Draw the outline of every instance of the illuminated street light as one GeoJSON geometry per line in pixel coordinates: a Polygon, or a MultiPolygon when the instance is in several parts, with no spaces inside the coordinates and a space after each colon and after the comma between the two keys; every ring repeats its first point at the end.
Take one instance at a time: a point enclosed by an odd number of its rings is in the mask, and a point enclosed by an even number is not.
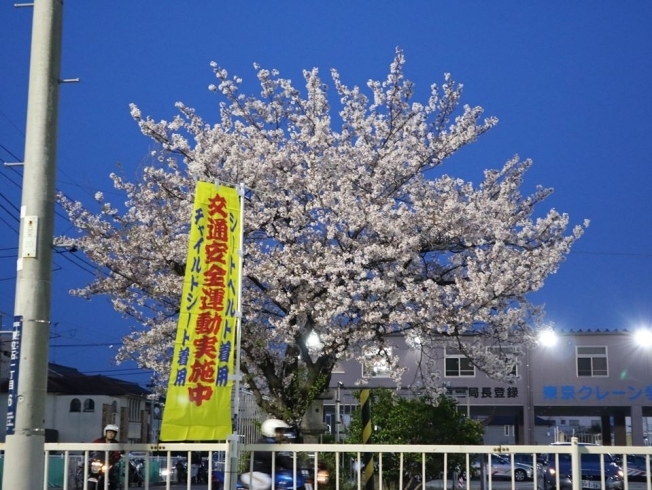
{"type": "Polygon", "coordinates": [[[541,344],[546,347],[550,347],[554,346],[557,342],[558,338],[554,330],[550,329],[546,329],[539,332],[538,339],[541,344]]]}

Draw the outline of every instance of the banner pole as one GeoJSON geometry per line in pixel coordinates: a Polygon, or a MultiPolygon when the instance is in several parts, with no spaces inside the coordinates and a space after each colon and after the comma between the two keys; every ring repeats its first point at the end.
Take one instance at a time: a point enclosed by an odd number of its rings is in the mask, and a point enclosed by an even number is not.
{"type": "Polygon", "coordinates": [[[236,357],[235,362],[233,416],[233,426],[234,432],[231,438],[231,443],[229,455],[229,474],[226,475],[225,488],[231,490],[235,490],[237,481],[239,455],[240,423],[239,413],[240,405],[241,358],[242,312],[242,296],[244,249],[245,187],[243,183],[236,185],[236,190],[240,200],[240,235],[239,239],[240,245],[240,249],[238,253],[240,259],[238,265],[239,289],[237,297],[236,336],[236,357]]]}

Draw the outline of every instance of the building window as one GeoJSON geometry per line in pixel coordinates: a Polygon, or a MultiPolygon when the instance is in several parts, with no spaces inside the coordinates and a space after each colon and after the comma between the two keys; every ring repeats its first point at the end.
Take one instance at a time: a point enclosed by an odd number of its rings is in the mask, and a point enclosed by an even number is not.
{"type": "Polygon", "coordinates": [[[332,370],[332,373],[345,373],[345,371],[344,364],[341,362],[336,362],[336,363],[332,370]]]}
{"type": "Polygon", "coordinates": [[[518,347],[512,346],[505,346],[501,347],[497,346],[491,346],[493,347],[488,347],[488,351],[495,356],[501,360],[506,364],[513,365],[512,369],[509,374],[514,376],[518,376],[517,367],[517,361],[520,351],[518,347]]]}
{"type": "Polygon", "coordinates": [[[94,412],[95,410],[95,405],[94,400],[93,400],[89,398],[84,400],[84,404],[83,409],[84,412],[94,412]]]}
{"type": "Polygon", "coordinates": [[[390,377],[390,367],[388,359],[392,355],[392,351],[391,347],[383,347],[381,352],[378,347],[366,348],[364,352],[365,359],[362,368],[362,377],[390,377]]]}
{"type": "Polygon", "coordinates": [[[465,356],[459,349],[453,348],[445,348],[445,377],[475,377],[475,368],[470,359],[465,356]]]}
{"type": "Polygon", "coordinates": [[[75,398],[70,402],[70,412],[81,412],[81,402],[79,399],[75,398]]]}
{"type": "Polygon", "coordinates": [[[129,420],[132,422],[141,422],[141,404],[139,399],[130,398],[129,401],[129,420]]]}
{"type": "Polygon", "coordinates": [[[587,346],[581,347],[576,347],[577,369],[577,376],[584,377],[608,376],[607,361],[607,350],[606,346],[587,346]]]}

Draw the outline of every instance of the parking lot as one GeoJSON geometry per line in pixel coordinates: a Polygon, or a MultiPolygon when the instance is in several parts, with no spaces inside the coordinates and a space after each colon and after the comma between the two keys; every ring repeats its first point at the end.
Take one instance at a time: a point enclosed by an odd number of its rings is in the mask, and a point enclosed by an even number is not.
{"type": "MultiPolygon", "coordinates": [[[[480,480],[472,480],[469,487],[474,490],[507,490],[512,488],[511,481],[492,481],[491,486],[487,485],[482,489],[480,480]]],[[[535,489],[533,481],[516,483],[514,488],[520,490],[531,490],[535,489]]],[[[428,482],[427,490],[444,490],[443,482],[439,481],[428,482]]],[[[628,485],[629,490],[643,490],[647,489],[646,483],[640,482],[633,482],[628,485]]],[[[183,490],[188,489],[187,484],[170,483],[170,490],[183,490]]],[[[191,484],[191,490],[208,490],[208,484],[191,484]]],[[[467,486],[459,487],[452,482],[448,482],[448,490],[464,490],[467,486]]],[[[166,488],[165,484],[158,483],[150,486],[150,489],[161,490],[166,488]]],[[[62,490],[60,487],[51,489],[52,490],[62,490]]],[[[217,490],[214,485],[211,490],[217,490]]]]}

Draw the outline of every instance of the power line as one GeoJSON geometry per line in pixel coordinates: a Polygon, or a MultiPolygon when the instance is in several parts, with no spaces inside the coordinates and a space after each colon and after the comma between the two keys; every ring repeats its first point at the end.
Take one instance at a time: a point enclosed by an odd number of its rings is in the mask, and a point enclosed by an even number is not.
{"type": "Polygon", "coordinates": [[[75,344],[51,344],[49,348],[66,348],[87,347],[103,347],[117,345],[121,345],[122,343],[120,340],[119,342],[107,343],[97,343],[75,344]]]}
{"type": "MultiPolygon", "coordinates": [[[[72,251],[68,250],[58,251],[60,250],[55,250],[54,252],[64,259],[81,269],[90,274],[94,276],[96,274],[94,270],[89,270],[89,269],[74,261],[69,257],[63,254],[68,253],[72,253],[72,251]]],[[[84,261],[84,265],[88,265],[85,263],[84,261]]],[[[72,256],[75,257],[75,255],[72,256]]]]}
{"type": "MultiPolygon", "coordinates": [[[[0,215],[0,220],[4,222],[8,226],[15,232],[18,233],[18,230],[15,228],[14,228],[13,224],[12,224],[7,221],[1,216],[0,215]]],[[[4,209],[5,209],[1,204],[0,206],[4,209]]]]}
{"type": "Polygon", "coordinates": [[[143,370],[148,371],[144,368],[120,368],[122,369],[104,370],[85,371],[82,373],[87,374],[99,374],[107,372],[113,372],[111,373],[120,372],[132,372],[140,370],[140,372],[145,371],[143,370]]]}
{"type": "MultiPolygon", "coordinates": [[[[135,370],[131,372],[123,372],[118,375],[123,376],[130,376],[145,375],[150,374],[146,370],[142,371],[144,370],[138,371],[137,369],[133,369],[135,370]]],[[[109,374],[117,372],[114,370],[104,370],[106,371],[97,372],[97,374],[109,374]]],[[[81,374],[88,374],[89,372],[85,372],[81,374]]]]}
{"type": "MultiPolygon", "coordinates": [[[[18,183],[12,179],[4,173],[0,173],[0,175],[3,175],[22,192],[22,185],[18,183]]],[[[70,222],[68,215],[63,214],[55,208],[55,214],[65,220],[70,222]]],[[[64,192],[59,189],[55,190],[60,193],[68,199],[72,201],[76,201],[75,200],[66,195],[64,192]]],[[[9,168],[20,177],[20,174],[15,168],[11,167],[9,168]]],[[[84,189],[91,189],[87,187],[76,184],[79,188],[84,189]]],[[[60,207],[62,205],[58,202],[55,204],[59,204],[60,207]]],[[[90,195],[90,194],[87,190],[86,192],[90,195]]],[[[71,178],[67,173],[69,178],[71,178]]],[[[61,170],[64,174],[63,170],[61,170]]]]}
{"type": "Polygon", "coordinates": [[[643,257],[652,257],[652,253],[631,253],[625,252],[591,251],[571,251],[571,254],[595,255],[605,255],[620,256],[643,257]]]}
{"type": "MultiPolygon", "coordinates": [[[[78,259],[81,263],[81,264],[64,255],[60,255],[66,260],[67,260],[77,267],[92,275],[95,275],[95,271],[87,268],[93,264],[85,263],[82,259],[78,259]]],[[[12,212],[2,205],[0,205],[0,208],[6,211],[10,215],[19,223],[20,219],[12,212]]],[[[4,173],[0,173],[18,188],[22,189],[21,185],[16,182],[4,173]]],[[[4,195],[0,193],[0,197],[7,201],[19,214],[20,212],[19,208],[9,201],[4,195]]],[[[8,222],[0,215],[0,220],[9,226],[14,232],[18,233],[18,230],[8,222]]],[[[69,218],[55,209],[55,214],[69,222],[69,218]]],[[[8,258],[14,256],[0,256],[0,258],[8,258]]],[[[11,170],[20,175],[13,167],[11,170]]],[[[61,269],[60,265],[55,263],[55,265],[61,269]]],[[[10,279],[9,277],[5,279],[0,279],[0,281],[10,279]]],[[[60,254],[62,252],[56,252],[60,254]]]]}
{"type": "Polygon", "coordinates": [[[6,147],[0,143],[0,148],[2,148],[7,153],[13,157],[16,161],[16,162],[20,162],[22,160],[17,156],[10,150],[6,147]]]}
{"type": "MultiPolygon", "coordinates": [[[[4,194],[0,193],[0,197],[4,199],[10,206],[14,208],[14,209],[19,215],[20,211],[19,208],[8,199],[4,194]]],[[[16,220],[19,221],[19,220],[16,216],[16,220]]]]}
{"type": "MultiPolygon", "coordinates": [[[[2,175],[15,185],[17,188],[22,190],[22,186],[9,177],[6,173],[2,172],[0,172],[0,175],[2,175]]],[[[20,176],[20,175],[15,168],[11,167],[8,168],[13,171],[15,173],[20,176]]]]}
{"type": "MultiPolygon", "coordinates": [[[[17,215],[19,215],[20,211],[18,207],[13,204],[4,194],[0,193],[0,197],[7,202],[10,206],[14,208],[15,212],[13,212],[6,207],[0,203],[0,209],[4,210],[6,213],[14,219],[16,223],[21,222],[17,215]]],[[[10,227],[14,232],[18,233],[18,230],[14,226],[4,219],[5,218],[0,217],[0,219],[10,227]]]]}
{"type": "Polygon", "coordinates": [[[10,124],[12,126],[24,137],[25,137],[25,135],[24,131],[17,126],[9,116],[0,109],[0,115],[4,116],[10,124]]]}

